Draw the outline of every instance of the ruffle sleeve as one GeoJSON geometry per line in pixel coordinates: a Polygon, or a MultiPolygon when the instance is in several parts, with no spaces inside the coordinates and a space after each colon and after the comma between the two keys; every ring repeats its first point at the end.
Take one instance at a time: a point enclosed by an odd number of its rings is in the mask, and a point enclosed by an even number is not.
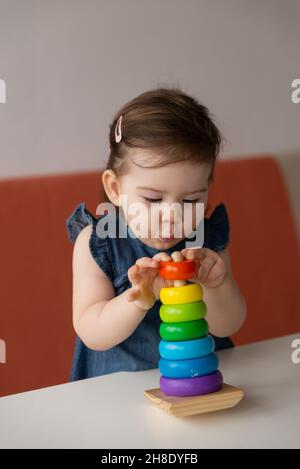
{"type": "Polygon", "coordinates": [[[92,224],[92,231],[89,242],[89,246],[92,256],[98,265],[105,273],[108,277],[113,278],[113,269],[110,260],[112,258],[108,238],[102,238],[97,236],[96,227],[97,223],[100,218],[96,218],[86,207],[84,202],[80,202],[75,208],[66,221],[66,228],[70,241],[74,244],[78,235],[85,226],[92,224]]]}
{"type": "Polygon", "coordinates": [[[230,238],[230,227],[228,214],[224,203],[220,203],[214,210],[210,217],[205,219],[205,237],[203,246],[211,249],[215,251],[220,251],[224,249],[228,246],[230,238]]]}
{"type": "Polygon", "coordinates": [[[84,202],[81,202],[73,211],[67,219],[66,222],[66,226],[69,237],[72,243],[75,243],[76,239],[78,235],[84,227],[96,221],[96,219],[86,208],[84,202]]]}

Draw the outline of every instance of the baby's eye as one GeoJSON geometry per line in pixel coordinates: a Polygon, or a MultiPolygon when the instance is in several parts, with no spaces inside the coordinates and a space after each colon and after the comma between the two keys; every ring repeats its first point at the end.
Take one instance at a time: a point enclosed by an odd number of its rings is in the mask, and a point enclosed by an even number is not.
{"type": "Polygon", "coordinates": [[[187,199],[186,199],[181,200],[185,203],[192,203],[199,202],[202,200],[200,199],[189,200],[187,199]]]}
{"type": "MultiPolygon", "coordinates": [[[[162,199],[161,198],[155,199],[146,197],[142,197],[146,200],[153,203],[158,203],[162,201],[162,199]]],[[[202,200],[200,199],[192,199],[194,200],[187,199],[183,199],[182,202],[187,203],[192,203],[199,202],[202,200]]]]}
{"type": "Polygon", "coordinates": [[[161,202],[162,199],[153,199],[145,197],[144,198],[144,199],[150,202],[155,203],[161,202]]]}

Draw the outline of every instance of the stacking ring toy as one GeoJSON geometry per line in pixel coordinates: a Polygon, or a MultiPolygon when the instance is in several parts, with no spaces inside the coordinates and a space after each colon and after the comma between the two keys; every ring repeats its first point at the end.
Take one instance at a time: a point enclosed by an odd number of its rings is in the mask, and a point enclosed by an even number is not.
{"type": "Polygon", "coordinates": [[[163,358],[160,358],[159,363],[159,367],[161,375],[168,378],[192,378],[197,376],[201,376],[213,373],[218,370],[219,360],[218,356],[214,353],[204,357],[186,360],[167,360],[163,358]]]}
{"type": "Polygon", "coordinates": [[[208,334],[209,326],[205,319],[200,319],[202,320],[184,322],[172,323],[166,323],[162,322],[160,325],[159,331],[161,339],[168,341],[180,341],[197,339],[205,336],[208,334]]]}
{"type": "Polygon", "coordinates": [[[175,304],[190,303],[202,300],[203,294],[203,290],[200,284],[195,283],[191,283],[183,286],[175,287],[165,287],[161,288],[160,293],[160,299],[163,304],[175,304]]]}
{"type": "Polygon", "coordinates": [[[159,310],[159,314],[162,321],[168,323],[182,322],[191,321],[202,319],[206,316],[206,310],[207,312],[206,304],[201,300],[196,302],[174,305],[161,305],[159,310]]]}
{"type": "Polygon", "coordinates": [[[160,261],[159,274],[162,278],[166,279],[177,280],[186,280],[192,278],[196,276],[196,262],[190,259],[187,259],[182,261],[177,262],[171,261],[160,261]]]}
{"type": "Polygon", "coordinates": [[[177,379],[167,378],[163,376],[160,377],[160,388],[163,393],[167,395],[182,397],[187,396],[193,396],[207,394],[219,391],[221,389],[223,382],[223,377],[222,373],[218,369],[215,373],[200,377],[177,379]]]}
{"type": "Polygon", "coordinates": [[[213,353],[215,349],[215,341],[211,335],[207,335],[207,336],[199,339],[182,341],[167,341],[161,340],[159,344],[159,352],[162,358],[169,360],[178,360],[198,358],[209,355],[213,353]]]}

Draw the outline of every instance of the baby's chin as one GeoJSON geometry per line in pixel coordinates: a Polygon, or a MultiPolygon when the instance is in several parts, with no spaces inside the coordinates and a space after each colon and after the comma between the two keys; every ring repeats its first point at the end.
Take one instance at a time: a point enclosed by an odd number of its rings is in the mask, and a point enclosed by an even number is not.
{"type": "Polygon", "coordinates": [[[155,249],[157,249],[163,251],[170,248],[174,246],[184,239],[185,238],[173,238],[169,239],[163,238],[165,239],[157,238],[149,238],[145,239],[142,239],[143,242],[149,246],[155,249]]]}

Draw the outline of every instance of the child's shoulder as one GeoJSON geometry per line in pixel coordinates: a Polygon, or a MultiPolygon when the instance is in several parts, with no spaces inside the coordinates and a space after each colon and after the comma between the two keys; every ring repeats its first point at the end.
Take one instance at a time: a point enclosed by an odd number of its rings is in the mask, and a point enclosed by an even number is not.
{"type": "Polygon", "coordinates": [[[92,226],[91,224],[84,227],[80,232],[76,238],[74,243],[73,254],[73,259],[72,263],[73,267],[73,273],[77,271],[79,276],[80,275],[93,272],[98,273],[99,269],[94,260],[89,246],[91,236],[92,232],[92,226]]]}
{"type": "Polygon", "coordinates": [[[107,237],[101,237],[97,236],[96,229],[97,221],[107,215],[102,215],[97,218],[87,209],[84,202],[82,202],[77,205],[69,216],[66,221],[66,228],[70,240],[74,245],[74,250],[81,256],[87,256],[87,254],[91,255],[98,265],[104,272],[104,273],[110,277],[112,276],[111,256],[109,243],[107,237]]]}
{"type": "Polygon", "coordinates": [[[93,223],[97,220],[94,216],[86,207],[84,202],[80,202],[73,210],[72,212],[68,217],[66,221],[66,226],[67,232],[72,243],[74,243],[77,237],[82,230],[87,226],[91,226],[90,230],[92,229],[93,223]]]}
{"type": "Polygon", "coordinates": [[[81,230],[76,237],[74,244],[74,250],[77,249],[82,249],[86,246],[89,246],[90,239],[92,234],[93,228],[92,224],[89,224],[82,228],[81,230]]]}

